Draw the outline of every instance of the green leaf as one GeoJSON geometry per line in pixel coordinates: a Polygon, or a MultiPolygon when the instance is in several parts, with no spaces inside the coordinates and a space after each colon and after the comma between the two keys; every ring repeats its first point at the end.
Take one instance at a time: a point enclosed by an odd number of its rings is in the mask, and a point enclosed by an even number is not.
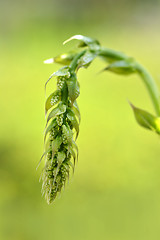
{"type": "Polygon", "coordinates": [[[57,138],[52,141],[52,161],[55,154],[58,150],[60,146],[62,143],[62,137],[61,136],[57,136],[57,138]]]}
{"type": "Polygon", "coordinates": [[[73,36],[64,42],[63,44],[65,44],[72,40],[80,40],[80,44],[77,46],[82,47],[88,46],[92,49],[95,49],[99,47],[100,45],[100,43],[95,39],[90,38],[82,35],[75,35],[73,36]]]}
{"type": "Polygon", "coordinates": [[[69,151],[70,152],[72,157],[73,157],[74,165],[75,167],[76,156],[75,151],[74,153],[73,147],[70,146],[69,151]]]}
{"type": "Polygon", "coordinates": [[[133,110],[135,117],[139,125],[143,127],[151,130],[159,134],[160,134],[160,117],[156,117],[146,111],[143,110],[135,107],[132,103],[131,106],[133,110]]]}
{"type": "Polygon", "coordinates": [[[47,153],[51,151],[51,148],[50,148],[44,152],[40,159],[36,169],[37,170],[42,160],[47,154],[47,153]]]}
{"type": "Polygon", "coordinates": [[[57,125],[57,123],[56,119],[53,119],[52,121],[46,130],[44,136],[44,144],[46,140],[46,137],[49,131],[57,125]]]}
{"type": "Polygon", "coordinates": [[[62,93],[58,90],[57,90],[49,96],[46,101],[45,106],[45,114],[47,114],[48,110],[59,102],[60,98],[60,93],[62,93]]]}
{"type": "Polygon", "coordinates": [[[64,152],[58,152],[57,158],[58,166],[60,166],[64,160],[65,160],[66,156],[64,152]]]}
{"type": "Polygon", "coordinates": [[[68,87],[66,81],[65,81],[61,90],[61,99],[64,104],[66,104],[68,101],[68,87]]]}
{"type": "Polygon", "coordinates": [[[66,78],[69,78],[70,76],[70,72],[68,66],[66,66],[62,68],[52,74],[46,82],[45,85],[45,90],[46,92],[46,87],[48,83],[51,79],[52,77],[57,76],[66,76],[66,78]]]}
{"type": "Polygon", "coordinates": [[[126,60],[118,61],[111,64],[106,68],[103,70],[108,70],[115,73],[124,75],[128,75],[132,73],[136,72],[136,68],[134,66],[134,62],[133,64],[132,59],[128,59],[126,60]]]}
{"type": "Polygon", "coordinates": [[[76,139],[77,139],[79,132],[79,126],[78,122],[74,113],[71,109],[68,109],[67,114],[67,118],[70,120],[73,127],[74,129],[75,127],[76,133],[76,139]]]}
{"type": "Polygon", "coordinates": [[[79,121],[80,124],[81,118],[80,111],[78,105],[76,101],[74,101],[73,106],[72,108],[79,121]]]}
{"type": "MultiPolygon", "coordinates": [[[[69,174],[69,165],[64,163],[63,165],[67,172],[69,174]]],[[[68,174],[68,178],[69,176],[68,174]]]]}
{"type": "Polygon", "coordinates": [[[73,164],[70,160],[69,164],[72,168],[73,172],[74,175],[75,164],[74,166],[73,164]]]}
{"type": "Polygon", "coordinates": [[[67,82],[69,97],[71,101],[72,106],[73,104],[73,103],[75,100],[79,95],[79,87],[77,82],[77,78],[75,73],[72,73],[71,77],[65,82],[67,82]]]}
{"type": "Polygon", "coordinates": [[[74,142],[76,141],[72,141],[72,145],[75,150],[76,150],[77,154],[77,160],[78,162],[79,151],[76,143],[74,142]]]}
{"type": "Polygon", "coordinates": [[[51,148],[51,140],[48,138],[44,145],[44,151],[46,151],[51,148]]]}
{"type": "Polygon", "coordinates": [[[97,54],[90,51],[87,51],[80,59],[78,63],[78,69],[82,67],[87,68],[95,58],[97,55],[97,54]]]}
{"type": "Polygon", "coordinates": [[[63,114],[65,111],[66,113],[66,105],[65,105],[61,102],[60,102],[57,107],[52,110],[49,114],[47,120],[46,127],[50,119],[54,118],[58,115],[63,114]]]}
{"type": "Polygon", "coordinates": [[[54,73],[56,77],[57,76],[66,76],[68,79],[70,76],[70,72],[68,66],[66,66],[60,69],[54,73]]]}
{"type": "Polygon", "coordinates": [[[72,131],[68,125],[68,124],[64,125],[62,127],[62,132],[67,141],[68,144],[71,145],[73,140],[73,135],[72,131]]]}

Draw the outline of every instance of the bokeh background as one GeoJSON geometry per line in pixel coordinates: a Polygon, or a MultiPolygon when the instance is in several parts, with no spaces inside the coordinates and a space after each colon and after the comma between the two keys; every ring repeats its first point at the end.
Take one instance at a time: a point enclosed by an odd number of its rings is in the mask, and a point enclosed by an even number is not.
{"type": "MultiPolygon", "coordinates": [[[[61,66],[57,65],[44,65],[42,61],[73,48],[74,42],[63,47],[62,42],[71,36],[77,34],[81,34],[97,38],[104,46],[125,52],[129,55],[134,57],[150,70],[160,88],[160,29],[160,1],[119,0],[83,0],[79,1],[73,0],[21,0],[1,0],[0,15],[0,240],[28,240],[43,239],[52,240],[56,239],[79,240],[144,240],[160,240],[160,142],[158,136],[139,127],[135,122],[132,111],[127,101],[127,98],[137,106],[153,112],[151,103],[143,84],[137,76],[124,77],[105,72],[101,74],[96,74],[106,65],[102,62],[95,60],[88,70],[81,69],[78,74],[81,87],[81,93],[78,101],[81,111],[82,119],[78,143],[80,154],[75,173],[61,195],[50,207],[41,196],[41,186],[39,179],[42,165],[37,172],[36,167],[43,150],[43,132],[45,124],[44,107],[44,84],[52,72],[56,71],[61,66]]],[[[49,88],[53,89],[55,83],[51,82],[49,88]]]]}

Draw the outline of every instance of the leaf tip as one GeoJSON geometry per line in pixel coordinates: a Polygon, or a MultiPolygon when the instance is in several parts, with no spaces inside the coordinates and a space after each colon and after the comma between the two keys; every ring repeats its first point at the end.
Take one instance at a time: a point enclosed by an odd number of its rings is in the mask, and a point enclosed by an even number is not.
{"type": "Polygon", "coordinates": [[[133,110],[136,108],[130,101],[130,100],[127,99],[127,100],[129,104],[133,110]]]}
{"type": "Polygon", "coordinates": [[[63,42],[63,46],[64,45],[70,41],[74,39],[78,40],[82,40],[83,38],[83,36],[81,35],[75,35],[71,37],[63,42]]]}

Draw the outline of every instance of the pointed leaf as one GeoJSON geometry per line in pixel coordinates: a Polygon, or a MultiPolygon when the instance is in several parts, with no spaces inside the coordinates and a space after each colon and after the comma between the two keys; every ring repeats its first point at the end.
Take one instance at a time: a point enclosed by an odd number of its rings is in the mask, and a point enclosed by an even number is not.
{"type": "Polygon", "coordinates": [[[74,113],[70,108],[67,113],[67,117],[71,122],[74,129],[75,127],[76,133],[77,131],[76,138],[77,139],[79,132],[79,126],[78,122],[74,113]]]}
{"type": "Polygon", "coordinates": [[[73,172],[74,175],[75,165],[73,165],[73,164],[70,160],[69,164],[72,168],[73,172]]]}
{"type": "Polygon", "coordinates": [[[80,124],[81,118],[80,111],[78,105],[76,101],[74,101],[73,105],[72,109],[73,107],[73,110],[79,121],[80,124]]]}
{"type": "Polygon", "coordinates": [[[87,68],[95,58],[97,55],[97,54],[90,51],[87,51],[80,59],[78,63],[78,69],[82,67],[87,68]]]}
{"type": "Polygon", "coordinates": [[[139,125],[143,127],[151,130],[156,132],[156,133],[160,134],[160,117],[156,117],[146,111],[145,111],[141,109],[137,108],[131,104],[131,106],[133,110],[135,117],[139,125]]]}
{"type": "Polygon", "coordinates": [[[74,142],[76,141],[72,141],[72,145],[75,150],[76,150],[77,154],[77,160],[78,162],[79,151],[76,143],[74,142]]]}
{"type": "Polygon", "coordinates": [[[50,139],[48,138],[44,145],[44,151],[46,151],[51,148],[52,143],[50,139]]]}
{"type": "Polygon", "coordinates": [[[136,72],[136,67],[135,69],[134,64],[131,59],[127,59],[127,60],[118,61],[111,64],[106,68],[103,70],[108,70],[115,73],[119,74],[126,75],[136,72]]]}
{"type": "Polygon", "coordinates": [[[65,105],[61,102],[60,102],[57,107],[52,110],[49,114],[47,120],[47,122],[46,127],[50,119],[54,118],[58,115],[63,114],[66,110],[66,105],[65,105]]]}
{"type": "Polygon", "coordinates": [[[41,157],[36,169],[37,170],[42,160],[47,154],[47,153],[51,151],[51,148],[49,149],[43,153],[43,155],[41,157]]]}
{"type": "Polygon", "coordinates": [[[68,173],[69,171],[69,165],[65,163],[63,165],[67,171],[68,173]]]}
{"type": "Polygon", "coordinates": [[[68,144],[71,145],[73,140],[73,135],[72,131],[68,125],[67,123],[66,125],[62,125],[62,132],[67,141],[68,144]]]}
{"type": "Polygon", "coordinates": [[[66,66],[60,69],[53,74],[56,76],[66,76],[68,79],[70,76],[70,72],[68,66],[66,66]]]}
{"type": "Polygon", "coordinates": [[[74,162],[74,165],[75,167],[76,155],[74,151],[72,146],[71,148],[70,146],[69,151],[71,154],[73,158],[74,162]]]}
{"type": "Polygon", "coordinates": [[[45,114],[47,114],[48,110],[59,102],[60,98],[60,92],[61,91],[57,90],[51,94],[50,95],[47,99],[45,105],[45,114]]]}
{"type": "Polygon", "coordinates": [[[64,42],[63,44],[65,44],[72,40],[80,40],[81,42],[79,45],[79,47],[83,47],[88,46],[93,49],[94,48],[96,48],[100,46],[100,43],[95,39],[90,38],[85,36],[79,35],[75,35],[73,36],[64,42]]]}
{"type": "Polygon", "coordinates": [[[62,137],[58,136],[57,138],[52,141],[52,161],[53,159],[53,158],[55,154],[59,148],[62,143],[62,137]]]}
{"type": "Polygon", "coordinates": [[[69,79],[67,81],[68,90],[70,101],[71,99],[72,106],[73,104],[73,103],[75,100],[79,95],[79,87],[77,82],[77,78],[75,73],[73,73],[69,79]]]}
{"type": "Polygon", "coordinates": [[[66,156],[64,152],[58,152],[57,159],[58,165],[60,166],[64,160],[65,160],[66,156]]]}
{"type": "Polygon", "coordinates": [[[46,92],[46,87],[48,83],[51,79],[52,77],[57,76],[66,76],[68,79],[70,76],[69,68],[66,66],[62,68],[52,74],[46,82],[45,85],[45,90],[46,92]]]}
{"type": "Polygon", "coordinates": [[[52,121],[46,130],[44,136],[44,142],[45,144],[46,137],[48,133],[51,129],[57,125],[56,119],[53,119],[52,121]]]}

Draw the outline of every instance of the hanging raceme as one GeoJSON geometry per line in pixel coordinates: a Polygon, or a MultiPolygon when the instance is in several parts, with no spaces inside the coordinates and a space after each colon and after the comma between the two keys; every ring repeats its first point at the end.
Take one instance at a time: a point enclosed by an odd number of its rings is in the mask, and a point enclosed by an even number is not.
{"type": "Polygon", "coordinates": [[[123,53],[107,48],[101,47],[99,42],[97,40],[80,35],[76,35],[64,42],[64,44],[72,40],[78,40],[79,42],[77,51],[73,51],[59,55],[54,58],[46,60],[45,63],[51,63],[55,62],[64,65],[61,69],[51,75],[45,84],[45,88],[50,80],[55,76],[57,83],[57,89],[52,93],[48,97],[45,104],[45,114],[47,115],[46,126],[44,136],[44,153],[41,158],[45,160],[45,165],[42,171],[41,177],[42,183],[42,193],[45,197],[48,204],[52,203],[56,197],[58,193],[60,193],[70,175],[71,167],[74,171],[76,161],[78,158],[78,148],[75,142],[79,133],[79,126],[81,118],[80,115],[80,111],[77,103],[77,99],[80,93],[80,86],[77,77],[77,71],[82,67],[87,68],[97,56],[108,64],[104,71],[110,71],[117,74],[128,75],[136,73],[141,77],[144,82],[153,103],[154,109],[155,107],[156,117],[149,113],[136,107],[131,104],[136,119],[140,126],[160,134],[160,114],[159,91],[153,79],[144,67],[134,60],[123,53]],[[85,48],[82,51],[81,48],[85,48]]]}

